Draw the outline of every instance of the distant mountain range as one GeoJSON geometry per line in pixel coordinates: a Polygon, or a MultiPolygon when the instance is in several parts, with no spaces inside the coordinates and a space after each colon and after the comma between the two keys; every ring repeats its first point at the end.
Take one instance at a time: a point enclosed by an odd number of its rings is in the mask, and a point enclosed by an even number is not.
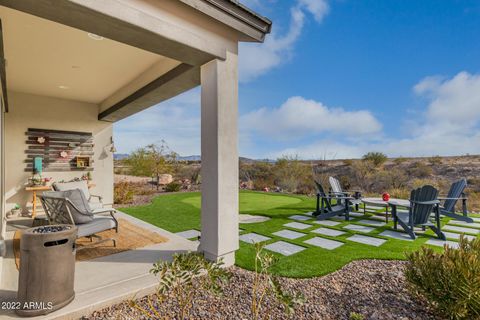
{"type": "MultiPolygon", "coordinates": [[[[180,156],[176,159],[183,161],[201,161],[201,156],[199,155],[191,155],[189,156],[180,156]]],[[[266,162],[275,162],[275,160],[265,159],[252,159],[244,157],[240,157],[240,160],[244,162],[255,162],[259,161],[266,162]]],[[[130,154],[120,153],[115,153],[114,156],[114,160],[122,160],[128,157],[129,155],[130,154]]]]}

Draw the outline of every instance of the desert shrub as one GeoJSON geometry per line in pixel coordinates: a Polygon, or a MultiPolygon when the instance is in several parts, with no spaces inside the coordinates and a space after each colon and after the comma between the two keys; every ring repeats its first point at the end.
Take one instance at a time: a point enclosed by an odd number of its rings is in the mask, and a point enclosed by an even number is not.
{"type": "Polygon", "coordinates": [[[275,183],[274,184],[273,164],[266,162],[258,162],[248,163],[244,161],[240,161],[239,170],[239,176],[241,181],[252,182],[255,190],[261,190],[265,187],[273,187],[275,183]]]}
{"type": "Polygon", "coordinates": [[[286,291],[282,286],[279,280],[279,277],[275,276],[271,273],[271,268],[276,264],[278,260],[273,254],[264,252],[263,250],[264,244],[256,243],[255,246],[255,254],[254,269],[255,275],[251,291],[251,296],[252,300],[250,306],[251,320],[270,319],[273,308],[278,307],[273,304],[267,302],[265,298],[270,296],[276,304],[281,305],[287,314],[291,315],[294,311],[296,307],[303,304],[305,300],[303,294],[296,292],[286,291]]]}
{"type": "Polygon", "coordinates": [[[480,212],[480,192],[470,192],[467,194],[468,200],[468,209],[471,211],[480,212]]]}
{"type": "Polygon", "coordinates": [[[286,191],[296,193],[299,187],[302,182],[307,180],[312,181],[312,175],[310,167],[308,165],[304,164],[295,156],[285,156],[285,157],[278,159],[275,164],[274,169],[275,185],[286,191]]]}
{"type": "Polygon", "coordinates": [[[355,312],[351,312],[349,316],[349,319],[352,320],[364,320],[365,318],[362,314],[355,312]]]}
{"type": "Polygon", "coordinates": [[[438,189],[440,188],[439,184],[435,180],[423,178],[424,179],[415,178],[417,179],[413,179],[411,183],[411,189],[414,189],[419,188],[425,185],[431,185],[438,189]]]}
{"type": "Polygon", "coordinates": [[[343,159],[343,164],[346,166],[351,166],[354,162],[354,160],[352,159],[345,159],[344,161],[343,159]]]}
{"type": "Polygon", "coordinates": [[[229,282],[231,275],[230,271],[223,267],[223,260],[217,263],[206,260],[201,253],[193,253],[174,254],[172,262],[166,261],[161,261],[156,262],[150,272],[159,278],[159,285],[155,294],[154,293],[155,300],[147,297],[147,306],[140,305],[134,299],[129,302],[130,306],[141,312],[146,319],[169,319],[168,315],[162,315],[159,310],[159,305],[167,302],[173,304],[176,315],[175,319],[192,319],[191,310],[194,304],[195,292],[201,291],[219,296],[223,294],[222,286],[229,282]]]}
{"type": "Polygon", "coordinates": [[[350,190],[352,188],[352,184],[351,179],[349,176],[345,175],[342,175],[338,177],[340,183],[344,191],[345,190],[350,190]]]}
{"type": "Polygon", "coordinates": [[[405,199],[409,199],[410,197],[411,190],[407,188],[391,188],[387,189],[387,191],[393,199],[394,198],[405,199]]]}
{"type": "Polygon", "coordinates": [[[175,177],[178,179],[186,179],[190,180],[193,184],[198,184],[200,181],[200,172],[201,168],[197,165],[192,165],[184,164],[178,166],[175,177]]]}
{"type": "Polygon", "coordinates": [[[165,186],[165,191],[168,192],[176,192],[180,191],[181,186],[182,185],[176,182],[171,182],[165,186]]]}
{"type": "Polygon", "coordinates": [[[442,159],[441,157],[437,155],[438,156],[433,156],[429,158],[428,159],[429,164],[432,165],[439,165],[443,163],[442,159]]]}
{"type": "Polygon", "coordinates": [[[376,192],[381,192],[382,190],[386,190],[391,188],[396,189],[406,188],[409,179],[408,178],[404,171],[396,168],[392,168],[387,170],[381,170],[377,171],[373,174],[372,178],[375,188],[376,192]]]}
{"type": "Polygon", "coordinates": [[[446,246],[444,253],[438,253],[429,248],[424,247],[419,251],[407,254],[407,266],[405,272],[406,278],[413,293],[424,296],[440,314],[445,315],[449,318],[454,319],[479,319],[480,315],[480,238],[470,241],[462,236],[459,242],[459,248],[455,249],[446,246]]]}
{"type": "Polygon", "coordinates": [[[421,162],[415,162],[408,170],[409,174],[417,178],[425,178],[431,176],[433,173],[433,169],[429,166],[421,162]]]}
{"type": "Polygon", "coordinates": [[[480,192],[480,178],[476,177],[471,177],[467,179],[468,186],[470,190],[477,192],[480,192]]]}
{"type": "Polygon", "coordinates": [[[133,187],[130,183],[126,182],[119,182],[114,185],[114,203],[117,204],[127,204],[132,202],[133,200],[134,192],[133,187]]]}
{"type": "Polygon", "coordinates": [[[388,159],[386,155],[380,152],[369,152],[363,156],[362,159],[366,161],[370,161],[377,167],[385,163],[388,159]]]}
{"type": "Polygon", "coordinates": [[[376,170],[374,164],[370,161],[356,161],[352,166],[352,175],[353,179],[352,184],[367,192],[371,190],[374,180],[373,178],[376,170]]]}
{"type": "Polygon", "coordinates": [[[393,162],[397,165],[399,165],[407,161],[409,159],[402,157],[398,157],[394,159],[393,162]]]}

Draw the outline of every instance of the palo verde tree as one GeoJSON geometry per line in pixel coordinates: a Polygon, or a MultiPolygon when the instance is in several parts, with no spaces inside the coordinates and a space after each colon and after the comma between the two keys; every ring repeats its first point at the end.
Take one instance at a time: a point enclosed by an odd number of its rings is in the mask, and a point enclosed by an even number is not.
{"type": "Polygon", "coordinates": [[[144,147],[138,149],[131,153],[131,155],[124,162],[131,167],[131,174],[138,176],[153,176],[158,180],[160,175],[168,173],[173,174],[177,168],[177,159],[178,155],[168,147],[167,143],[162,139],[159,144],[150,144],[144,147]]]}

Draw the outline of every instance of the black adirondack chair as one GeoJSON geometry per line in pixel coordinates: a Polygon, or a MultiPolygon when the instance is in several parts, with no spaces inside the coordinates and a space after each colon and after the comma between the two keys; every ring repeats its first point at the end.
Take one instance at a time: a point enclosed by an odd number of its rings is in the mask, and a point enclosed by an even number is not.
{"type": "Polygon", "coordinates": [[[396,206],[392,206],[392,212],[394,223],[394,228],[397,229],[397,223],[407,232],[412,239],[416,239],[416,236],[414,232],[414,227],[420,227],[424,229],[428,227],[433,230],[440,239],[445,240],[446,238],[441,230],[440,219],[440,202],[438,199],[438,190],[432,186],[426,185],[420,188],[412,190],[410,197],[410,207],[408,213],[397,212],[396,206]],[[435,224],[430,221],[432,211],[434,212],[435,224]]]}
{"type": "Polygon", "coordinates": [[[465,178],[462,179],[453,183],[446,197],[438,197],[439,200],[443,201],[443,204],[440,205],[440,214],[463,221],[471,223],[474,222],[472,218],[468,217],[467,206],[467,198],[464,192],[467,185],[467,182],[465,178]],[[456,205],[459,200],[462,200],[462,215],[455,212],[456,205]]]}
{"type": "Polygon", "coordinates": [[[333,196],[340,197],[352,197],[351,204],[355,205],[355,210],[358,211],[359,209],[359,205],[361,202],[361,193],[358,191],[349,192],[347,191],[343,191],[342,187],[339,181],[339,180],[334,177],[330,176],[332,177],[329,177],[329,181],[331,188],[331,193],[333,196]]]}
{"type": "Polygon", "coordinates": [[[321,184],[316,181],[315,182],[317,189],[317,194],[316,211],[312,214],[319,220],[324,220],[336,216],[345,216],[345,220],[349,221],[349,216],[350,208],[352,204],[353,197],[334,195],[327,194],[321,184]]]}

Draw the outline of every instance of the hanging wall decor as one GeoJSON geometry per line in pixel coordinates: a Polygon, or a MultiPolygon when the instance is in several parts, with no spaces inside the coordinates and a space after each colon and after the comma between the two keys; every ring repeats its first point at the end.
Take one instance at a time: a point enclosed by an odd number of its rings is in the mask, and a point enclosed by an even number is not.
{"type": "Polygon", "coordinates": [[[41,157],[43,161],[43,172],[68,171],[93,171],[93,148],[94,146],[92,133],[84,132],[54,130],[29,128],[26,133],[27,138],[26,142],[27,148],[26,150],[25,171],[29,172],[33,172],[35,158],[41,157]]]}

